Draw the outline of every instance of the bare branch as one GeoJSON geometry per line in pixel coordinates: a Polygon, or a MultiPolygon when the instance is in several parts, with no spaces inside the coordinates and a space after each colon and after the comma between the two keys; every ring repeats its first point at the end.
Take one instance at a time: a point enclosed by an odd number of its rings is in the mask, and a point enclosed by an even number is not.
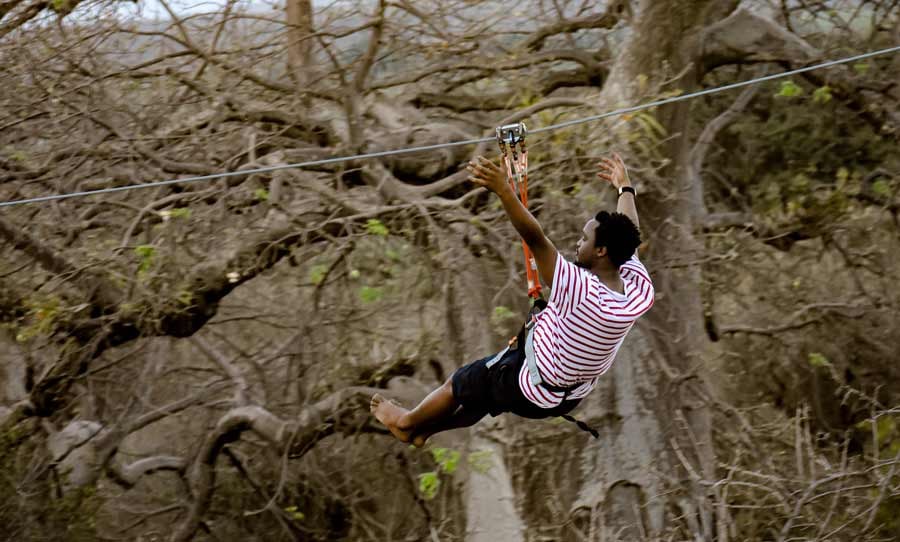
{"type": "Polygon", "coordinates": [[[143,476],[155,473],[161,471],[173,471],[181,475],[184,473],[187,466],[187,461],[181,457],[169,456],[154,456],[141,459],[127,465],[123,465],[115,461],[111,462],[106,471],[112,480],[123,487],[127,489],[134,487],[143,476]]]}
{"type": "Polygon", "coordinates": [[[529,50],[538,50],[549,37],[564,33],[574,33],[582,30],[602,28],[609,29],[613,27],[619,22],[621,14],[627,6],[627,2],[615,1],[610,4],[606,12],[601,14],[594,14],[576,19],[562,20],[543,27],[531,34],[522,47],[529,50]]]}
{"type": "Polygon", "coordinates": [[[122,294],[117,287],[102,277],[85,268],[78,268],[60,256],[44,243],[4,219],[0,217],[0,238],[11,244],[14,248],[23,252],[49,271],[64,277],[83,292],[91,302],[97,304],[100,309],[106,312],[114,310],[122,298],[122,294]]]}
{"type": "Polygon", "coordinates": [[[220,352],[198,334],[191,336],[191,341],[212,361],[219,365],[236,386],[234,398],[234,403],[239,406],[243,406],[247,405],[249,401],[248,397],[249,387],[246,380],[237,367],[220,352]]]}
{"type": "Polygon", "coordinates": [[[368,401],[377,388],[345,388],[302,410],[297,420],[288,423],[261,407],[250,406],[233,409],[221,417],[215,428],[207,437],[191,468],[190,483],[193,500],[187,516],[176,528],[171,538],[172,542],[181,542],[191,539],[198,528],[211,500],[215,484],[215,464],[222,449],[225,445],[238,439],[244,431],[252,431],[272,445],[278,453],[288,452],[291,457],[301,457],[324,438],[336,432],[380,431],[369,425],[372,418],[368,411],[368,401]]]}
{"type": "Polygon", "coordinates": [[[821,321],[822,317],[814,318],[803,318],[806,314],[820,311],[826,313],[830,313],[847,318],[857,318],[860,311],[869,308],[863,305],[835,302],[822,302],[809,304],[797,310],[782,325],[767,327],[757,327],[740,325],[724,326],[719,327],[719,332],[728,334],[739,333],[756,334],[760,335],[773,336],[779,333],[803,328],[821,321]]]}

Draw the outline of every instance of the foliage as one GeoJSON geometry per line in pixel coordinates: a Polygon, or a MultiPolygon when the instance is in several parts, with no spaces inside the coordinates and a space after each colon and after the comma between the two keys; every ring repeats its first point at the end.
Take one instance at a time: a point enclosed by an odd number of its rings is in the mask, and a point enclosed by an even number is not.
{"type": "Polygon", "coordinates": [[[788,80],[782,82],[777,96],[781,97],[785,97],[789,98],[799,96],[803,93],[803,88],[798,85],[792,81],[788,80]]]}
{"type": "MultiPolygon", "coordinates": [[[[448,476],[456,472],[462,455],[459,451],[440,447],[436,447],[429,450],[434,462],[438,466],[437,470],[424,472],[418,475],[419,483],[417,487],[425,500],[431,500],[435,498],[442,484],[441,475],[448,476]]],[[[486,472],[485,462],[489,462],[484,452],[475,452],[469,454],[467,462],[471,467],[479,472],[486,472]]]]}
{"type": "Polygon", "coordinates": [[[25,343],[38,336],[48,336],[54,331],[57,321],[64,316],[69,309],[63,305],[63,301],[57,296],[39,296],[29,299],[26,303],[28,310],[24,325],[20,325],[16,334],[16,340],[21,343],[25,343]]]}
{"type": "Polygon", "coordinates": [[[457,467],[461,455],[459,451],[437,447],[430,450],[435,461],[438,465],[441,471],[447,474],[453,474],[457,467]]]}
{"type": "Polygon", "coordinates": [[[808,359],[811,366],[816,367],[826,367],[830,365],[830,363],[826,357],[820,353],[813,352],[809,354],[808,359]]]}
{"type": "Polygon", "coordinates": [[[366,223],[366,230],[369,234],[383,237],[389,234],[387,227],[378,219],[368,219],[366,223]]]}
{"type": "Polygon", "coordinates": [[[362,286],[359,290],[359,296],[360,300],[364,303],[373,303],[381,299],[384,293],[382,288],[378,287],[368,286],[362,286]]]}
{"type": "Polygon", "coordinates": [[[139,259],[138,266],[138,274],[145,274],[150,270],[154,262],[157,252],[156,247],[149,245],[142,245],[135,247],[134,252],[139,259]]]}
{"type": "Polygon", "coordinates": [[[438,471],[430,471],[419,474],[419,490],[422,494],[424,499],[429,500],[434,499],[441,484],[438,471]]]}
{"type": "Polygon", "coordinates": [[[325,280],[326,274],[329,268],[329,266],[322,264],[316,264],[311,267],[309,271],[309,281],[313,284],[318,286],[325,280]]]}

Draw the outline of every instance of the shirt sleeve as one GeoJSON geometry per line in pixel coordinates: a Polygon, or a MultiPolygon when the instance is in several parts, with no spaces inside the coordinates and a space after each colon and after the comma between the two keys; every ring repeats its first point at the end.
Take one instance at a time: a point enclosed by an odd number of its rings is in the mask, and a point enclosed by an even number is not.
{"type": "Polygon", "coordinates": [[[655,291],[649,274],[647,270],[639,260],[636,254],[619,268],[622,279],[630,283],[629,296],[629,301],[625,309],[634,316],[642,314],[652,307],[654,300],[655,291]]]}
{"type": "Polygon", "coordinates": [[[561,254],[557,252],[557,258],[549,303],[554,304],[558,312],[562,315],[568,314],[586,298],[588,290],[588,277],[584,270],[564,258],[561,254]]]}

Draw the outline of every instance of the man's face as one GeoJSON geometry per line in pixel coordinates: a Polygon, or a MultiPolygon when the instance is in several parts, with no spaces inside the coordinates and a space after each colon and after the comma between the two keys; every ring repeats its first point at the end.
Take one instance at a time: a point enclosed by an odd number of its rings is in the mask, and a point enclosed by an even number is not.
{"type": "Polygon", "coordinates": [[[598,223],[593,217],[584,226],[581,237],[578,242],[576,248],[576,265],[588,269],[592,267],[596,251],[595,242],[595,236],[598,223]]]}

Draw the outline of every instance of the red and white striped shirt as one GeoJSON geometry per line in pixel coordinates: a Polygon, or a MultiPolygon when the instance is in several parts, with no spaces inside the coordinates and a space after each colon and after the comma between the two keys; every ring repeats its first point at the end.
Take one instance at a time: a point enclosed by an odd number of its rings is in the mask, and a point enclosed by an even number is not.
{"type": "MultiPolygon", "coordinates": [[[[619,272],[624,284],[624,294],[609,289],[595,274],[568,261],[558,254],[551,292],[547,307],[541,312],[535,325],[533,341],[537,366],[544,382],[554,386],[567,387],[580,383],[584,383],[569,394],[569,399],[582,399],[593,389],[599,376],[609,369],[622,342],[638,317],[650,309],[654,300],[654,289],[646,269],[635,256],[621,266],[619,272]]],[[[564,393],[554,393],[531,383],[527,364],[523,364],[519,377],[520,388],[527,399],[542,408],[551,408],[561,404],[564,393]]]]}

